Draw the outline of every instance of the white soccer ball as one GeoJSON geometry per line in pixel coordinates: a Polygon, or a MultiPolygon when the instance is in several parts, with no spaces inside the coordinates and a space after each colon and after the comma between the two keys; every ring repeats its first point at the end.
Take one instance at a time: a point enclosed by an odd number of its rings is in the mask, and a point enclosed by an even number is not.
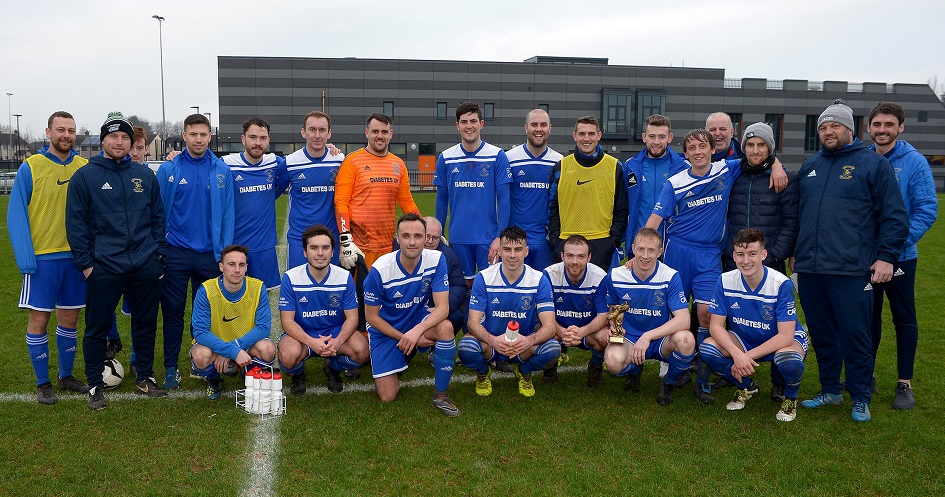
{"type": "Polygon", "coordinates": [[[106,390],[116,388],[121,384],[124,374],[124,369],[121,363],[116,359],[107,359],[104,364],[103,379],[106,390]]]}

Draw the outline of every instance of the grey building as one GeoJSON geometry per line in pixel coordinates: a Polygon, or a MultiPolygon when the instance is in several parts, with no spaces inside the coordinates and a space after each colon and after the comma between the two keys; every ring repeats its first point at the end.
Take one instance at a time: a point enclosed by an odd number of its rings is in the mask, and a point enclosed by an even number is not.
{"type": "Polygon", "coordinates": [[[364,117],[381,111],[394,117],[394,134],[390,150],[404,158],[409,168],[420,171],[414,183],[427,184],[437,153],[459,142],[454,113],[456,106],[466,100],[478,102],[485,112],[484,140],[507,149],[524,142],[524,115],[533,108],[544,108],[551,114],[553,127],[550,146],[565,154],[575,147],[570,133],[577,118],[589,114],[601,119],[604,130],[602,144],[608,152],[624,160],[642,150],[642,121],[655,112],[671,117],[676,137],[675,149],[686,131],[704,126],[707,114],[722,111],[732,116],[739,139],[745,125],[764,120],[774,127],[778,154],[787,167],[794,170],[819,147],[815,119],[834,99],[841,98],[854,109],[858,137],[869,142],[865,121],[871,108],[879,101],[895,101],[907,110],[905,138],[929,158],[940,192],[945,184],[945,107],[928,85],[917,84],[829,81],[742,79],[725,78],[725,69],[609,65],[606,58],[533,57],[523,62],[494,62],[333,58],[219,57],[218,62],[220,124],[218,148],[223,153],[243,150],[240,142],[241,122],[257,114],[271,122],[272,150],[285,155],[304,146],[300,133],[302,116],[313,110],[323,110],[332,116],[332,142],[349,153],[364,145],[364,117]]]}

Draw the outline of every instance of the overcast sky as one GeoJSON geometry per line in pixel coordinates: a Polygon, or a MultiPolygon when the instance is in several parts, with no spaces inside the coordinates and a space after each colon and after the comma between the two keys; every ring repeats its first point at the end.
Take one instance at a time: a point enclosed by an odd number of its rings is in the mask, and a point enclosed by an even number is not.
{"type": "MultiPolygon", "coordinates": [[[[942,54],[945,4],[942,0],[886,0],[702,1],[644,2],[625,0],[523,2],[484,0],[478,2],[428,1],[243,1],[57,1],[35,0],[8,5],[0,21],[0,98],[12,92],[12,113],[22,114],[20,128],[40,136],[49,114],[62,108],[74,114],[79,125],[96,131],[110,110],[161,120],[158,22],[151,15],[163,15],[163,43],[167,120],[180,121],[198,105],[217,125],[217,55],[387,58],[504,61],[520,61],[535,55],[602,57],[617,65],[674,66],[725,68],[727,77],[915,83],[925,84],[933,76],[945,85],[945,58],[942,54]]],[[[1,102],[2,115],[9,116],[6,102],[1,102]]]]}

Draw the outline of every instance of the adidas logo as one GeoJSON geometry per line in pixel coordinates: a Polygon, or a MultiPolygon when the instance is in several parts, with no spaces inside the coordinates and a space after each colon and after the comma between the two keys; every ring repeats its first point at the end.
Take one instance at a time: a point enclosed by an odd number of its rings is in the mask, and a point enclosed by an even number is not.
{"type": "Polygon", "coordinates": [[[458,168],[459,167],[454,167],[454,169],[450,172],[454,173],[458,173],[460,172],[458,168]]]}
{"type": "Polygon", "coordinates": [[[563,302],[563,298],[561,297],[557,297],[559,298],[555,301],[558,302],[563,302]]]}
{"type": "Polygon", "coordinates": [[[519,176],[524,176],[526,174],[523,170],[519,170],[518,174],[516,175],[519,176]]]}
{"type": "Polygon", "coordinates": [[[630,296],[626,293],[622,296],[622,300],[626,301],[630,301],[631,300],[630,296]]]}
{"type": "Polygon", "coordinates": [[[817,170],[813,170],[806,176],[809,177],[815,177],[817,176],[816,171],[817,170]]]}
{"type": "Polygon", "coordinates": [[[731,309],[739,309],[740,307],[737,301],[730,306],[731,309]]]}
{"type": "Polygon", "coordinates": [[[494,304],[499,304],[500,302],[498,298],[494,298],[491,303],[494,304]]]}
{"type": "Polygon", "coordinates": [[[299,299],[299,303],[307,303],[308,301],[306,297],[304,296],[303,296],[299,299]]]}
{"type": "Polygon", "coordinates": [[[177,183],[180,185],[184,185],[188,184],[188,183],[185,178],[183,178],[177,183]]]}
{"type": "Polygon", "coordinates": [[[240,175],[238,174],[234,179],[234,181],[242,181],[245,179],[240,175]]]}
{"type": "Polygon", "coordinates": [[[48,353],[45,352],[40,355],[34,358],[35,359],[44,359],[48,358],[48,353]]]}
{"type": "Polygon", "coordinates": [[[104,190],[109,190],[113,189],[109,183],[107,182],[105,182],[102,187],[101,189],[104,190]]]}
{"type": "Polygon", "coordinates": [[[401,298],[404,296],[398,291],[391,297],[394,298],[401,298]]]}
{"type": "Polygon", "coordinates": [[[864,287],[864,291],[872,291],[873,289],[872,285],[873,284],[869,283],[864,287]]]}
{"type": "Polygon", "coordinates": [[[898,268],[895,272],[893,276],[901,276],[905,274],[903,270],[900,268],[898,268]]]}
{"type": "Polygon", "coordinates": [[[449,372],[453,371],[453,367],[451,366],[446,366],[442,368],[440,368],[440,371],[444,371],[449,372]]]}
{"type": "Polygon", "coordinates": [[[77,348],[75,347],[71,347],[67,349],[66,352],[76,352],[77,350],[77,348]]]}
{"type": "Polygon", "coordinates": [[[693,196],[694,196],[694,192],[690,190],[685,196],[687,198],[693,196]]]}
{"type": "Polygon", "coordinates": [[[174,182],[174,176],[172,175],[168,177],[168,182],[174,182]]]}
{"type": "Polygon", "coordinates": [[[300,176],[299,174],[298,179],[306,179],[305,175],[303,174],[305,173],[300,173],[300,176]]]}
{"type": "Polygon", "coordinates": [[[369,171],[371,170],[370,166],[365,166],[364,169],[364,171],[369,171]]]}

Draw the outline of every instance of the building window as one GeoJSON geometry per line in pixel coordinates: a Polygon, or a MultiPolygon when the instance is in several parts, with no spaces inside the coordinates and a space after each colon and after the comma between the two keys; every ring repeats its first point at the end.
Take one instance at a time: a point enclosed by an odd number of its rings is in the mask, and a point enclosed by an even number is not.
{"type": "Polygon", "coordinates": [[[383,114],[387,115],[389,117],[393,117],[394,115],[394,102],[392,101],[384,101],[383,104],[383,114]]]}
{"type": "Polygon", "coordinates": [[[495,119],[494,110],[494,103],[484,103],[483,110],[483,120],[487,121],[491,121],[495,119]]]}
{"type": "Polygon", "coordinates": [[[647,117],[656,114],[665,115],[665,93],[648,91],[649,92],[638,91],[637,96],[637,115],[636,122],[638,130],[644,130],[643,124],[647,117]]]}
{"type": "Polygon", "coordinates": [[[817,152],[820,148],[819,136],[817,123],[820,115],[806,115],[805,134],[805,152],[817,152]]]}
{"type": "Polygon", "coordinates": [[[854,116],[854,137],[862,139],[861,134],[862,127],[862,123],[864,120],[863,116],[854,116]]]}
{"type": "Polygon", "coordinates": [[[928,122],[928,111],[918,111],[917,121],[923,123],[928,122]]]}
{"type": "Polygon", "coordinates": [[[609,134],[608,138],[620,138],[613,135],[625,135],[629,138],[631,132],[630,121],[630,107],[631,95],[629,89],[602,89],[602,130],[605,134],[609,134]]]}
{"type": "Polygon", "coordinates": [[[436,119],[441,120],[447,119],[447,102],[437,102],[436,107],[436,119]]]}
{"type": "Polygon", "coordinates": [[[549,104],[545,103],[541,103],[543,104],[538,104],[538,108],[546,112],[546,113],[550,112],[549,109],[549,104]]]}
{"type": "Polygon", "coordinates": [[[780,152],[782,149],[782,136],[783,114],[765,114],[765,122],[771,126],[773,132],[774,138],[775,150],[772,152],[780,152]]]}
{"type": "Polygon", "coordinates": [[[743,126],[742,125],[742,113],[727,113],[730,118],[732,122],[733,126],[734,138],[741,140],[743,126]]]}
{"type": "Polygon", "coordinates": [[[436,148],[436,143],[420,143],[418,147],[418,155],[437,155],[436,148]]]}

